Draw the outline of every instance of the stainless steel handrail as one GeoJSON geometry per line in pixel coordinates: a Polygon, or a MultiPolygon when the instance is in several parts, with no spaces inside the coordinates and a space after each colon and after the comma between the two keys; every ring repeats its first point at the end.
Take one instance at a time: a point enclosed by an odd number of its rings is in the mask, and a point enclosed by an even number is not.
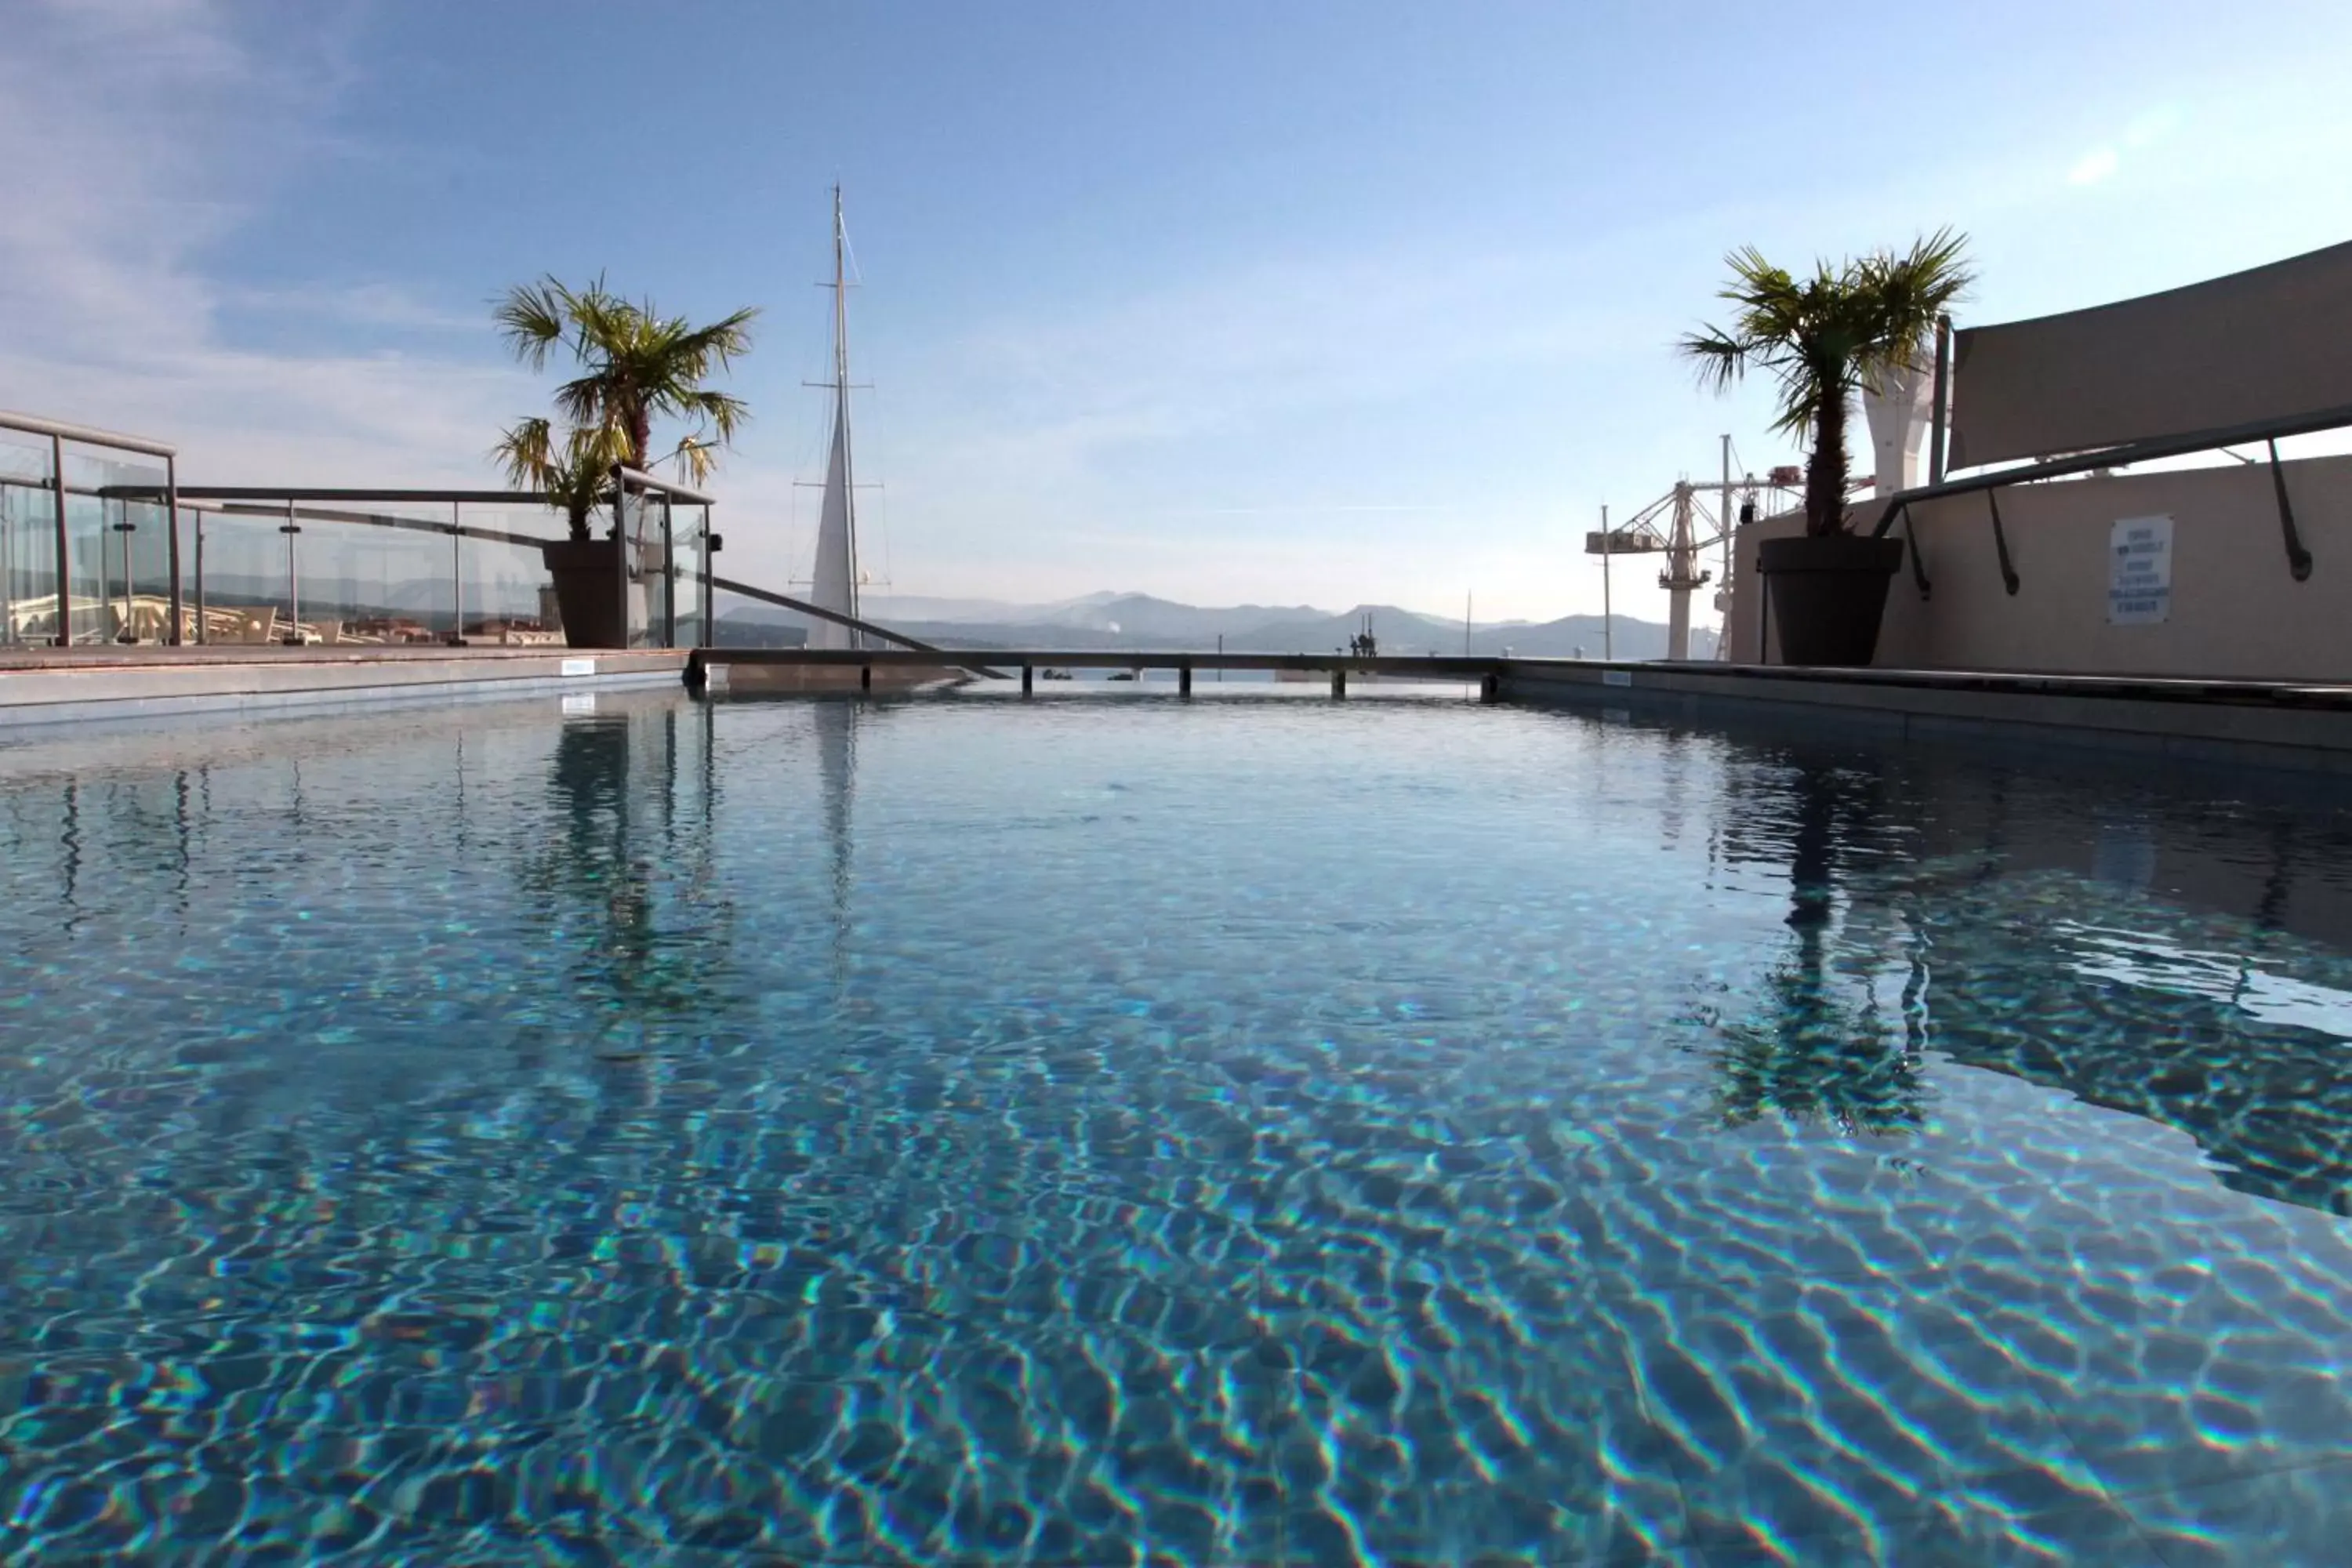
{"type": "Polygon", "coordinates": [[[176,458],[176,447],[152,439],[0,409],[0,428],[80,444],[94,445],[160,458],[176,458]]]}

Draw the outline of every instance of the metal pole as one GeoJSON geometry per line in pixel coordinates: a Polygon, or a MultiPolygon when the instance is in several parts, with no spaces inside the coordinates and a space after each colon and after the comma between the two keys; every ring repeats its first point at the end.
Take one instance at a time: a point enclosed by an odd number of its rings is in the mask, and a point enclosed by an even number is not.
{"type": "Polygon", "coordinates": [[[1722,481],[1717,521],[1720,534],[1720,564],[1717,586],[1727,606],[1719,616],[1717,658],[1727,658],[1728,610],[1733,548],[1734,519],[1731,474],[1731,437],[1727,432],[1721,437],[1722,481]]]}
{"type": "Polygon", "coordinates": [[[666,494],[662,499],[662,515],[661,538],[663,555],[664,631],[662,647],[673,648],[677,647],[676,561],[674,552],[673,515],[669,499],[666,494]]]}
{"type": "Polygon", "coordinates": [[[1604,574],[1604,661],[1613,659],[1613,628],[1611,582],[1611,557],[1613,552],[1613,541],[1609,532],[1608,509],[1605,503],[1601,509],[1602,555],[1604,574]]]}
{"type": "Polygon", "coordinates": [[[68,542],[66,506],[67,501],[61,438],[52,434],[52,489],[55,528],[57,631],[53,640],[56,646],[63,647],[71,645],[70,609],[68,581],[68,542]]]}
{"type": "Polygon", "coordinates": [[[110,530],[122,539],[123,597],[120,624],[114,634],[115,640],[121,640],[123,632],[130,630],[135,605],[135,577],[132,561],[132,535],[137,529],[128,511],[130,502],[126,500],[116,502],[121,512],[110,530]]]}
{"type": "Polygon", "coordinates": [[[618,596],[616,627],[617,646],[626,649],[630,645],[629,607],[629,553],[626,528],[627,514],[626,506],[627,482],[616,467],[615,475],[614,535],[616,567],[615,577],[618,596]]]}
{"type": "Polygon", "coordinates": [[[169,646],[180,646],[185,641],[183,626],[184,603],[181,576],[182,563],[177,526],[177,496],[175,458],[167,458],[165,495],[166,533],[170,583],[168,610],[169,625],[166,639],[169,646]]]}
{"type": "Polygon", "coordinates": [[[96,602],[99,641],[110,641],[105,624],[114,610],[111,576],[111,548],[106,542],[107,536],[115,531],[108,519],[109,502],[101,497],[100,504],[99,563],[96,602]]]}
{"type": "Polygon", "coordinates": [[[201,645],[209,643],[204,555],[205,552],[204,510],[199,507],[193,509],[193,530],[194,552],[195,619],[196,641],[201,645]]]}
{"type": "Polygon", "coordinates": [[[15,611],[16,579],[14,559],[14,531],[8,515],[7,501],[8,487],[0,483],[0,645],[14,643],[17,635],[15,611]]]}
{"type": "Polygon", "coordinates": [[[463,584],[461,504],[453,500],[451,531],[453,548],[453,626],[450,641],[453,646],[461,644],[463,637],[463,584]]]}
{"type": "Polygon", "coordinates": [[[296,539],[299,530],[295,521],[294,502],[289,500],[286,503],[287,522],[280,527],[288,541],[288,562],[289,605],[289,626],[282,639],[287,646],[300,646],[299,595],[299,574],[296,539]]]}
{"type": "Polygon", "coordinates": [[[700,611],[698,638],[705,646],[715,646],[715,594],[711,582],[715,542],[710,524],[710,508],[706,504],[701,508],[702,579],[698,585],[700,611]]]}
{"type": "Polygon", "coordinates": [[[1948,430],[1949,411],[1952,330],[1948,315],[1938,317],[1933,375],[1930,465],[1930,484],[1942,483],[1946,475],[1948,430]]]}

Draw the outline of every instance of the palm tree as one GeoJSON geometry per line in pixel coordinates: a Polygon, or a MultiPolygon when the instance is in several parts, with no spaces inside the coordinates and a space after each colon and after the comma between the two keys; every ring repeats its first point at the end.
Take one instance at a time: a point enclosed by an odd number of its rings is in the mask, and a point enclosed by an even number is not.
{"type": "Polygon", "coordinates": [[[1848,470],[1845,429],[1854,395],[1881,374],[1916,365],[1940,317],[1974,280],[1965,258],[1966,237],[1946,227],[1916,241],[1906,253],[1883,250],[1834,266],[1820,260],[1811,278],[1801,283],[1749,246],[1726,258],[1733,279],[1718,295],[1738,308],[1731,329],[1709,327],[1681,339],[1678,352],[1697,363],[1701,384],[1722,393],[1753,367],[1774,374],[1781,395],[1774,429],[1812,442],[1806,483],[1807,533],[1815,537],[1843,531],[1848,470]]]}
{"type": "Polygon", "coordinates": [[[542,492],[550,505],[565,512],[571,539],[583,542],[589,539],[589,513],[605,496],[614,465],[628,458],[617,433],[608,425],[572,428],[559,444],[550,420],[536,416],[525,418],[505,431],[492,452],[515,487],[542,492]]]}
{"type": "Polygon", "coordinates": [[[577,291],[548,275],[533,284],[514,286],[496,306],[495,320],[512,352],[533,371],[543,368],[551,351],[566,349],[583,373],[556,390],[557,409],[575,431],[609,431],[627,465],[646,471],[655,460],[652,426],[660,416],[682,420],[688,426],[670,453],[684,475],[698,485],[709,478],[718,449],[729,444],[750,411],[740,399],[702,384],[750,348],[756,308],[742,309],[701,327],[658,312],[650,301],[635,304],[609,291],[601,278],[577,291]]]}

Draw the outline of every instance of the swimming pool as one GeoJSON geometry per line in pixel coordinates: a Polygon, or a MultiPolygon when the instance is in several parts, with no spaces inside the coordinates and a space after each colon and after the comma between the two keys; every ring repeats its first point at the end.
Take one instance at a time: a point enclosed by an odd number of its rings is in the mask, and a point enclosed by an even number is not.
{"type": "Polygon", "coordinates": [[[692,705],[667,696],[42,736],[0,753],[0,1539],[13,1562],[754,1563],[2284,1563],[2334,1562],[2351,1505],[2352,820],[2310,784],[2043,769],[2039,761],[1653,726],[1403,695],[692,705]]]}

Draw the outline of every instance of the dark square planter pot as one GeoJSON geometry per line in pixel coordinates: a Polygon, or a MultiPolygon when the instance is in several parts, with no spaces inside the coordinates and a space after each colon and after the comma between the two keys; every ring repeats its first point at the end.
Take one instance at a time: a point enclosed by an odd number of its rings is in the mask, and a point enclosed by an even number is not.
{"type": "Polygon", "coordinates": [[[1840,534],[1765,540],[1759,544],[1758,568],[1765,582],[1772,629],[1777,631],[1784,664],[1860,668],[1873,661],[1890,581],[1902,563],[1905,544],[1900,539],[1840,534]]]}
{"type": "Polygon", "coordinates": [[[574,647],[614,648],[628,646],[622,605],[622,542],[609,539],[551,541],[541,545],[543,563],[552,580],[566,645],[574,647]]]}

